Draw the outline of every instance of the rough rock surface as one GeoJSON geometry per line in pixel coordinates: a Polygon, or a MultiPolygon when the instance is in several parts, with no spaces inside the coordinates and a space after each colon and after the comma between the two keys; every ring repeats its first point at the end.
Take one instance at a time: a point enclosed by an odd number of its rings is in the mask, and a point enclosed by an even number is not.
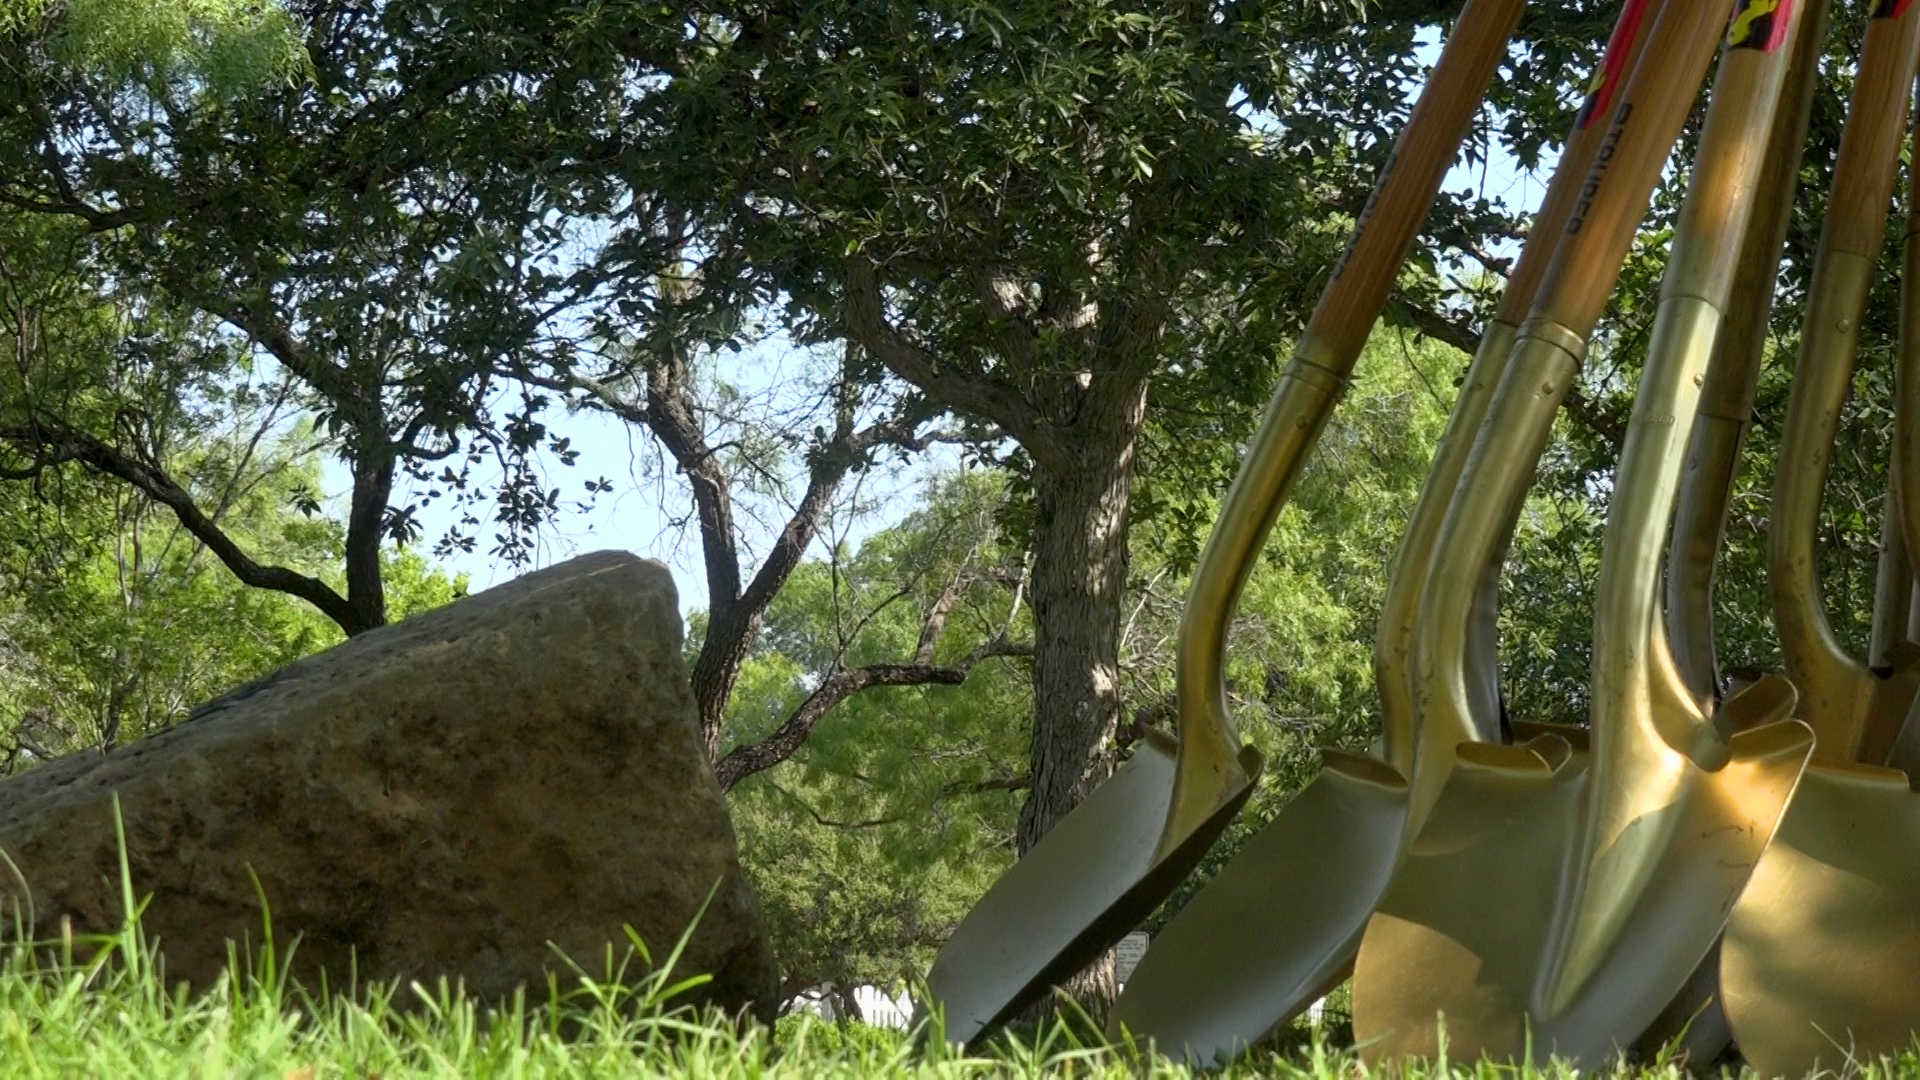
{"type": "MultiPolygon", "coordinates": [[[[204,986],[224,967],[228,940],[260,942],[262,921],[249,866],[263,885],[280,946],[300,934],[293,974],[309,981],[322,965],[340,986],[353,958],[361,979],[461,979],[470,991],[494,999],[522,984],[540,1001],[548,970],[571,982],[548,942],[598,975],[610,943],[624,953],[623,924],[632,925],[661,960],[719,884],[676,975],[711,972],[710,1001],[728,1008],[770,1005],[777,977],[766,926],[740,865],[728,811],[704,756],[683,662],[681,619],[667,569],[619,552],[583,556],[340,645],[205,705],[179,726],[106,755],[78,754],[0,783],[0,843],[31,888],[37,935],[113,931],[122,915],[110,794],[120,793],[135,893],[154,894],[142,927],[161,944],[167,977],[204,986]]],[[[0,898],[19,894],[0,863],[0,898]]]]}

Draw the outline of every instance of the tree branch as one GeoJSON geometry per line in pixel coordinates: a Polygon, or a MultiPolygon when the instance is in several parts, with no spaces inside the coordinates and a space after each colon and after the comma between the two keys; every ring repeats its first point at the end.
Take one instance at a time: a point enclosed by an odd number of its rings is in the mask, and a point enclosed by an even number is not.
{"type": "Polygon", "coordinates": [[[69,428],[36,423],[0,429],[0,439],[30,449],[29,458],[52,463],[77,461],[102,474],[115,477],[172,510],[184,528],[216,555],[238,579],[248,586],[282,592],[307,601],[351,635],[371,628],[361,624],[346,599],[320,580],[281,566],[263,565],[253,560],[198,506],[192,496],[158,466],[136,460],[101,440],[69,428]]]}
{"type": "MultiPolygon", "coordinates": [[[[757,637],[765,611],[798,566],[817,535],[828,508],[848,476],[875,446],[892,445],[914,450],[956,436],[940,431],[921,433],[919,418],[902,414],[862,428],[854,427],[854,401],[842,400],[831,436],[812,451],[807,486],[752,578],[743,585],[730,483],[716,449],[707,441],[687,379],[684,359],[670,349],[647,370],[647,399],[643,406],[624,400],[609,384],[570,376],[559,377],[516,371],[502,373],[543,388],[590,395],[595,406],[652,433],[687,477],[694,494],[709,592],[708,627],[690,677],[710,755],[718,757],[726,705],[740,668],[757,637]]],[[[853,385],[850,353],[843,398],[853,385]]]]}
{"type": "Polygon", "coordinates": [[[881,663],[836,670],[773,732],[756,742],[735,747],[714,768],[723,790],[728,790],[748,776],[785,761],[802,746],[818,723],[832,708],[863,690],[879,686],[962,685],[979,662],[992,657],[1032,656],[1032,644],[1010,642],[1003,634],[980,646],[956,665],[940,666],[923,663],[881,663]]]}
{"type": "Polygon", "coordinates": [[[997,380],[944,367],[935,356],[911,342],[886,320],[878,275],[872,262],[856,257],[847,262],[842,316],[847,334],[895,374],[946,407],[993,422],[1019,442],[1036,459],[1058,468],[1070,467],[1071,456],[1035,405],[997,380]]]}

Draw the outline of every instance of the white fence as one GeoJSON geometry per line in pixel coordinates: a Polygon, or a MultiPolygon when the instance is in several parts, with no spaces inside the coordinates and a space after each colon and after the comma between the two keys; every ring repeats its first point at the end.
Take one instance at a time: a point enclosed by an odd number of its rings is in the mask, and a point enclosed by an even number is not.
{"type": "MultiPolygon", "coordinates": [[[[913,1015],[913,1003],[904,992],[892,996],[875,986],[863,985],[855,988],[852,995],[857,1014],[847,1017],[874,1026],[904,1030],[910,1026],[913,1015]]],[[[794,1000],[790,1011],[807,1011],[828,1020],[840,1019],[838,996],[823,987],[803,992],[794,1000]]]]}

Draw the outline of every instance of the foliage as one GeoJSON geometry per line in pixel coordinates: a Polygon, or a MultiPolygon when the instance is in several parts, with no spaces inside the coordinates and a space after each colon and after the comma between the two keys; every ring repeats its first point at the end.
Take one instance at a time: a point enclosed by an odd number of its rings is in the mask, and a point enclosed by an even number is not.
{"type": "MultiPolygon", "coordinates": [[[[489,506],[500,527],[496,554],[524,562],[533,530],[559,506],[559,494],[532,471],[528,458],[551,441],[535,416],[545,404],[536,394],[494,383],[494,367],[540,348],[560,278],[554,261],[568,224],[558,207],[529,196],[530,175],[510,155],[453,156],[454,148],[482,146],[481,131],[507,137],[522,116],[508,85],[419,62],[438,40],[422,25],[433,11],[387,4],[375,15],[321,2],[264,8],[183,5],[186,0],[142,0],[152,15],[249,10],[295,20],[314,59],[312,78],[268,84],[237,100],[208,98],[193,80],[130,80],[126,72],[67,62],[54,39],[18,35],[0,40],[0,201],[41,233],[70,237],[71,254],[48,274],[72,276],[126,316],[171,318],[190,327],[188,356],[159,358],[163,374],[197,363],[206,378],[229,378],[236,363],[287,374],[297,403],[352,472],[343,596],[304,581],[289,584],[352,634],[386,620],[378,570],[382,544],[417,538],[422,504],[449,499],[466,511],[447,544],[471,549],[489,506]],[[502,483],[482,484],[476,466],[498,464],[502,483]]],[[[73,412],[73,402],[42,396],[11,441],[18,452],[51,456],[45,431],[74,432],[139,463],[144,448],[108,421],[125,409],[73,412]]],[[[133,473],[88,464],[152,493],[133,473]]],[[[143,60],[156,62],[152,48],[131,46],[143,60]]],[[[165,403],[165,393],[132,399],[165,403]]]]}
{"type": "Polygon", "coordinates": [[[309,66],[297,22],[277,0],[7,0],[0,4],[0,35],[40,34],[49,37],[52,55],[79,69],[94,71],[113,81],[151,85],[199,83],[224,99],[308,74],[309,66]]]}
{"type": "MultiPolygon", "coordinates": [[[[137,493],[82,476],[60,483],[40,499],[17,487],[0,488],[0,498],[28,516],[58,514],[62,553],[56,561],[30,547],[9,546],[0,556],[6,598],[0,601],[0,731],[4,731],[6,768],[68,752],[129,741],[179,721],[195,704],[341,640],[339,628],[293,597],[240,584],[166,512],[137,493]]],[[[294,432],[261,447],[257,459],[246,460],[232,441],[208,440],[179,452],[175,471],[224,509],[226,531],[284,564],[337,579],[344,530],[331,515],[308,516],[294,508],[295,494],[319,486],[319,466],[294,432]]],[[[411,551],[394,551],[384,561],[396,620],[449,602],[467,587],[411,551]]]]}

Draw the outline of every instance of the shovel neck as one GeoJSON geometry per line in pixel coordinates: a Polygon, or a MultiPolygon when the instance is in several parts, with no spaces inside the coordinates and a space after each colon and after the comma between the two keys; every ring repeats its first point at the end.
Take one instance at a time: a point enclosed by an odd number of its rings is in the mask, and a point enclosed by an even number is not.
{"type": "Polygon", "coordinates": [[[1801,693],[1801,714],[1815,730],[1821,757],[1852,757],[1859,739],[1858,711],[1864,684],[1873,677],[1838,641],[1825,614],[1818,575],[1818,518],[1835,435],[1850,384],[1857,345],[1857,323],[1870,285],[1872,266],[1866,255],[1827,249],[1816,265],[1787,414],[1772,502],[1769,536],[1769,575],[1774,601],[1774,613],[1788,673],[1801,693]]]}
{"type": "Polygon", "coordinates": [[[1497,737],[1499,716],[1477,714],[1467,671],[1471,628],[1485,568],[1500,552],[1550,434],[1554,415],[1569,389],[1584,353],[1584,342],[1561,327],[1532,320],[1520,330],[1480,427],[1442,526],[1419,604],[1419,618],[1413,644],[1418,725],[1412,820],[1416,827],[1437,798],[1455,747],[1460,743],[1497,737]]]}
{"type": "Polygon", "coordinates": [[[1911,605],[1913,578],[1900,528],[1901,469],[1897,459],[1890,463],[1887,492],[1883,502],[1883,516],[1877,563],[1870,640],[1867,661],[1870,668],[1884,670],[1893,667],[1904,649],[1911,605]]]}
{"type": "Polygon", "coordinates": [[[1225,707],[1224,654],[1232,614],[1299,471],[1345,388],[1345,378],[1310,360],[1316,342],[1307,340],[1284,373],[1225,500],[1198,565],[1181,620],[1176,663],[1182,765],[1198,751],[1231,761],[1240,740],[1225,707]]]}
{"type": "MultiPolygon", "coordinates": [[[[1618,465],[1605,534],[1594,633],[1594,725],[1597,751],[1621,739],[1649,740],[1688,754],[1700,743],[1704,718],[1695,695],[1682,690],[1659,611],[1661,566],[1689,443],[1740,258],[1739,239],[1747,233],[1784,81],[1796,51],[1787,49],[1802,13],[1789,9],[1786,20],[1758,47],[1751,47],[1752,21],[1737,21],[1717,74],[1685,202],[1681,210],[1642,375],[1618,465]]],[[[1738,428],[1720,434],[1737,445],[1738,428]]],[[[1711,529],[1700,530],[1718,539],[1717,514],[1711,529]]],[[[1711,550],[1702,553],[1710,570],[1711,550]]]]}
{"type": "Polygon", "coordinates": [[[1686,685],[1695,696],[1705,698],[1717,694],[1718,676],[1713,623],[1713,593],[1717,556],[1724,535],[1728,507],[1747,426],[1744,420],[1710,415],[1704,409],[1696,416],[1678,496],[1666,574],[1667,636],[1686,685]]]}
{"type": "Polygon", "coordinates": [[[1840,646],[1825,615],[1817,575],[1818,516],[1835,433],[1852,377],[1858,343],[1858,329],[1883,235],[1910,105],[1916,60],[1920,58],[1920,6],[1905,2],[1877,4],[1868,26],[1836,163],[1832,189],[1813,276],[1774,492],[1768,568],[1787,669],[1802,693],[1802,714],[1815,729],[1821,757],[1850,759],[1858,753],[1878,680],[1840,646]]]}
{"type": "Polygon", "coordinates": [[[1389,579],[1375,643],[1375,670],[1383,717],[1385,759],[1403,776],[1410,775],[1414,764],[1416,713],[1412,654],[1422,592],[1433,564],[1436,545],[1451,499],[1460,480],[1518,327],[1496,320],[1488,324],[1471,361],[1410,518],[1389,579]]]}
{"type": "MultiPolygon", "coordinates": [[[[1828,3],[1823,0],[1800,4],[1799,25],[1767,26],[1774,35],[1791,31],[1791,58],[1780,88],[1745,232],[1738,239],[1739,256],[1724,311],[1739,311],[1739,317],[1723,320],[1705,378],[1677,501],[1666,580],[1666,627],[1675,662],[1690,693],[1703,700],[1719,692],[1719,677],[1714,639],[1713,592],[1716,566],[1765,351],[1781,255],[1791,217],[1821,55],[1826,37],[1828,3]]],[[[1746,15],[1759,5],[1745,5],[1735,16],[1729,43],[1737,47],[1744,18],[1749,41],[1758,25],[1746,15]]]]}
{"type": "Polygon", "coordinates": [[[1702,382],[1722,318],[1719,307],[1694,296],[1668,298],[1659,309],[1616,474],[1603,545],[1594,634],[1593,724],[1597,770],[1604,767],[1606,752],[1621,744],[1642,742],[1687,753],[1694,748],[1702,718],[1694,709],[1650,708],[1658,677],[1653,636],[1663,632],[1657,617],[1662,554],[1702,382]]]}
{"type": "Polygon", "coordinates": [[[1890,469],[1890,494],[1898,508],[1901,538],[1911,574],[1920,574],[1920,492],[1909,486],[1920,481],[1920,168],[1910,170],[1909,208],[1902,251],[1902,277],[1896,393],[1896,424],[1893,463],[1890,469]]]}

